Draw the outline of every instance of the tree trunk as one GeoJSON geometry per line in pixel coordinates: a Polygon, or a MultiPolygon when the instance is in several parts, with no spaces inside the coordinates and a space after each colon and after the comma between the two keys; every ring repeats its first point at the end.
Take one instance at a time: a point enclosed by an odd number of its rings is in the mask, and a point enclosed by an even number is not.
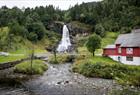
{"type": "Polygon", "coordinates": [[[34,45],[32,50],[31,57],[31,76],[33,73],[33,69],[32,71],[33,67],[32,69],[33,65],[34,55],[34,45]]]}
{"type": "Polygon", "coordinates": [[[95,55],[94,51],[93,53],[93,57],[95,55]]]}
{"type": "Polygon", "coordinates": [[[57,60],[56,55],[56,51],[54,49],[54,51],[55,63],[57,60]]]}

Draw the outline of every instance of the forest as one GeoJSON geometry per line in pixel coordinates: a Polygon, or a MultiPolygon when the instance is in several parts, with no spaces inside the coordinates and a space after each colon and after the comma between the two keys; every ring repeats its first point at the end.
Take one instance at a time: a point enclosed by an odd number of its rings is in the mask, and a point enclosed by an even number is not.
{"type": "Polygon", "coordinates": [[[35,43],[39,41],[45,37],[50,37],[50,35],[59,34],[58,29],[54,28],[53,29],[50,25],[56,21],[61,21],[67,23],[69,23],[73,21],[77,21],[81,23],[84,23],[91,26],[91,28],[92,28],[90,32],[95,33],[103,37],[106,35],[106,32],[113,32],[126,33],[131,32],[131,29],[140,27],[140,4],[139,0],[104,0],[100,2],[81,3],[83,4],[78,5],[78,4],[73,7],[72,7],[67,10],[60,10],[59,8],[55,8],[51,5],[44,7],[43,6],[32,8],[24,8],[20,9],[16,7],[11,8],[11,9],[5,6],[1,7],[0,10],[0,26],[2,31],[4,27],[8,27],[9,32],[7,34],[5,38],[1,33],[0,42],[0,50],[4,50],[6,45],[6,48],[12,40],[13,37],[20,37],[27,40],[32,42],[35,43]]]}

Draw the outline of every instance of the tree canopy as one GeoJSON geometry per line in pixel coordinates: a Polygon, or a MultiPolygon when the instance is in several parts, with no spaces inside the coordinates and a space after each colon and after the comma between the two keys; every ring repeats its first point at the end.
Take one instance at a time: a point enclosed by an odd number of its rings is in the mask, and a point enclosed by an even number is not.
{"type": "Polygon", "coordinates": [[[89,52],[93,53],[93,57],[94,55],[95,50],[100,48],[101,46],[101,40],[100,36],[99,36],[95,34],[93,34],[93,35],[89,37],[87,42],[86,45],[89,52]]]}

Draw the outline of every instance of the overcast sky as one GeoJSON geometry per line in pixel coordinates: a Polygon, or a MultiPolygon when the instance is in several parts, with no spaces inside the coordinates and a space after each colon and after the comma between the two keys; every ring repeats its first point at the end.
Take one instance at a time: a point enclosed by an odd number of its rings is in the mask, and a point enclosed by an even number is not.
{"type": "Polygon", "coordinates": [[[0,8],[1,6],[5,6],[5,5],[10,8],[14,7],[15,6],[20,7],[18,8],[22,8],[24,5],[25,9],[27,7],[35,8],[33,7],[39,6],[54,5],[52,6],[58,7],[63,10],[67,10],[70,6],[73,6],[78,3],[79,4],[81,4],[83,2],[89,2],[98,1],[102,1],[100,0],[0,0],[0,8]]]}

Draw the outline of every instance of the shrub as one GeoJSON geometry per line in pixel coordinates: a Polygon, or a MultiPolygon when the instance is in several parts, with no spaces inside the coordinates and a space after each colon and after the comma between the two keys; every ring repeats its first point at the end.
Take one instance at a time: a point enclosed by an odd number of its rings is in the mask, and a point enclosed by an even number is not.
{"type": "Polygon", "coordinates": [[[32,70],[31,67],[30,61],[26,61],[19,64],[14,67],[14,71],[17,73],[30,74],[44,74],[42,73],[48,69],[47,65],[42,61],[40,60],[34,60],[32,66],[32,70]]]}
{"type": "Polygon", "coordinates": [[[125,85],[127,85],[140,86],[140,67],[138,66],[132,66],[121,64],[107,64],[99,62],[95,63],[91,62],[93,61],[85,60],[87,61],[79,61],[73,65],[73,71],[76,72],[77,72],[84,75],[84,76],[91,77],[97,77],[109,79],[114,79],[118,81],[118,83],[125,85]]]}
{"type": "Polygon", "coordinates": [[[63,54],[60,55],[59,53],[56,57],[56,61],[54,56],[50,56],[49,61],[49,63],[55,64],[69,62],[73,62],[73,61],[75,57],[76,56],[71,55],[63,54]]]}
{"type": "Polygon", "coordinates": [[[108,95],[140,95],[139,92],[140,94],[140,91],[134,91],[129,89],[125,89],[123,90],[112,90],[108,95]]]}

